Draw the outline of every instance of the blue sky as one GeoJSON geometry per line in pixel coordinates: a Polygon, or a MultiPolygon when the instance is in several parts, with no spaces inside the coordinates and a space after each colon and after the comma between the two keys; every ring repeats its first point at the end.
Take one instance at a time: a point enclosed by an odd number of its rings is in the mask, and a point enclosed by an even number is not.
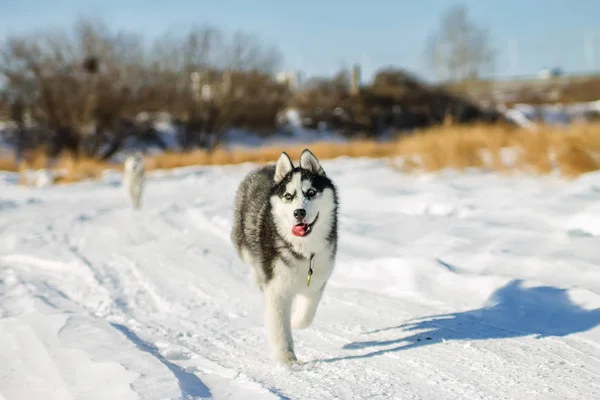
{"type": "MultiPolygon", "coordinates": [[[[262,39],[278,46],[284,55],[285,69],[298,69],[310,76],[334,74],[342,65],[362,64],[364,79],[370,79],[374,71],[384,66],[393,65],[404,67],[426,78],[434,77],[423,58],[423,49],[427,36],[437,27],[441,13],[456,2],[449,0],[357,0],[321,1],[311,0],[291,1],[259,0],[170,0],[0,0],[0,39],[11,33],[20,33],[48,27],[69,27],[78,16],[99,17],[115,28],[124,28],[152,38],[170,29],[186,28],[195,23],[208,22],[229,32],[239,29],[257,35],[262,39]]],[[[472,19],[488,29],[497,55],[496,76],[534,75],[541,67],[558,66],[569,72],[586,72],[593,66],[600,70],[600,0],[466,0],[461,3],[467,6],[472,19]],[[584,37],[594,37],[595,63],[591,64],[585,53],[584,37]],[[511,41],[518,49],[517,63],[509,50],[511,41]]]]}

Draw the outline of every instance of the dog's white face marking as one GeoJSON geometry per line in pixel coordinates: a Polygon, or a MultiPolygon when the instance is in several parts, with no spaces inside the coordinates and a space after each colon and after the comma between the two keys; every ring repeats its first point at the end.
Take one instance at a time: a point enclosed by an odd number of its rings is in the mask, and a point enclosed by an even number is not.
{"type": "Polygon", "coordinates": [[[300,173],[295,173],[292,179],[286,187],[286,194],[293,194],[296,189],[296,194],[290,201],[275,195],[271,199],[272,210],[275,223],[279,232],[286,241],[294,245],[295,250],[305,255],[321,251],[327,244],[326,238],[330,231],[333,222],[332,218],[335,206],[334,192],[329,188],[325,188],[321,191],[315,190],[310,181],[300,179],[300,173]],[[295,236],[292,231],[298,222],[294,216],[294,210],[301,208],[306,209],[305,223],[310,225],[310,233],[305,236],[295,236]],[[316,191],[312,197],[305,195],[312,190],[316,191]]]}
{"type": "MultiPolygon", "coordinates": [[[[329,233],[332,222],[332,217],[335,207],[335,200],[333,190],[327,187],[314,187],[311,175],[298,171],[292,174],[282,190],[271,198],[272,209],[278,231],[289,243],[294,243],[298,251],[311,252],[322,246],[326,242],[325,238],[329,233]],[[297,230],[293,234],[293,230],[300,224],[304,225],[301,231],[309,230],[307,234],[299,235],[297,230]],[[294,214],[296,210],[302,210],[306,213],[303,218],[298,219],[294,214]]],[[[277,163],[274,179],[276,183],[281,182],[294,168],[288,156],[283,152],[277,163]]],[[[313,153],[306,152],[302,155],[300,164],[302,168],[319,175],[326,175],[313,153]]]]}
{"type": "Polygon", "coordinates": [[[309,180],[301,180],[301,172],[297,172],[292,175],[291,179],[287,184],[285,188],[285,193],[282,198],[277,198],[273,205],[274,212],[282,221],[289,225],[290,228],[300,222],[311,224],[315,219],[319,213],[320,206],[319,201],[322,194],[317,191],[309,180]],[[297,220],[293,212],[300,209],[305,210],[306,214],[303,220],[297,220]]]}

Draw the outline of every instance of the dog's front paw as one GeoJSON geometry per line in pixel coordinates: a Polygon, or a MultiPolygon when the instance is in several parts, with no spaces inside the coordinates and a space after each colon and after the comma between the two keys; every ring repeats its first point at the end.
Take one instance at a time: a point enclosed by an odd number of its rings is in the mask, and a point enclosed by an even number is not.
{"type": "Polygon", "coordinates": [[[288,365],[294,364],[299,362],[294,352],[289,350],[283,350],[279,351],[275,351],[274,358],[277,362],[288,365]]]}

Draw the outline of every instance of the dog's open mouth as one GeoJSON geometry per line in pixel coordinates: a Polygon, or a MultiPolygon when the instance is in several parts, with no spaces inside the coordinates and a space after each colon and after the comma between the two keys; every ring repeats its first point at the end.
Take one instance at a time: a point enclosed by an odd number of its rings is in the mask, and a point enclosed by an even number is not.
{"type": "Polygon", "coordinates": [[[299,237],[303,237],[308,235],[312,232],[312,228],[317,221],[319,216],[318,213],[312,223],[308,224],[304,223],[300,223],[293,226],[292,230],[292,234],[299,237]]]}

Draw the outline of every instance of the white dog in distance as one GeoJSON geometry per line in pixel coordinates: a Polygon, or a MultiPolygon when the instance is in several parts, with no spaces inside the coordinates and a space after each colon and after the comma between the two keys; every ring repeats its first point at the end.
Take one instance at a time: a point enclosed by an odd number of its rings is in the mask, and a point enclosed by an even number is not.
{"type": "Polygon", "coordinates": [[[140,152],[136,152],[136,153],[127,157],[124,163],[124,176],[123,183],[130,197],[134,209],[139,209],[141,206],[141,199],[143,191],[144,179],[144,175],[145,171],[143,158],[140,152]]]}

